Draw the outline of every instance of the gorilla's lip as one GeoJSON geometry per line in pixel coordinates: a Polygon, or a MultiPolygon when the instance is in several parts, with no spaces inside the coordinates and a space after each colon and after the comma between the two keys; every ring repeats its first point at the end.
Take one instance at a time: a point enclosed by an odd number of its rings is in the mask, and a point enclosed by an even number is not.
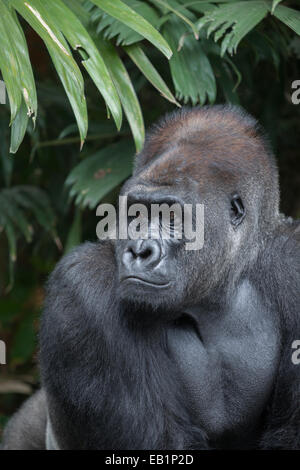
{"type": "Polygon", "coordinates": [[[133,281],[140,284],[143,284],[157,288],[164,288],[169,286],[170,284],[170,282],[164,283],[154,282],[147,279],[136,276],[131,275],[131,276],[122,277],[121,282],[128,281],[133,281]]]}

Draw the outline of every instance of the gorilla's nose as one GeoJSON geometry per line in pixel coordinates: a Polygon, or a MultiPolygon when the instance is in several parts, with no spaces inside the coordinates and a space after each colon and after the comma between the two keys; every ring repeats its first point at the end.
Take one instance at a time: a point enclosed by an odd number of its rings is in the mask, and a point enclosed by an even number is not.
{"type": "Polygon", "coordinates": [[[133,240],[129,241],[124,251],[122,260],[125,267],[129,270],[138,270],[146,268],[153,268],[159,262],[161,255],[161,248],[159,242],[151,239],[147,240],[140,240],[133,240]]]}

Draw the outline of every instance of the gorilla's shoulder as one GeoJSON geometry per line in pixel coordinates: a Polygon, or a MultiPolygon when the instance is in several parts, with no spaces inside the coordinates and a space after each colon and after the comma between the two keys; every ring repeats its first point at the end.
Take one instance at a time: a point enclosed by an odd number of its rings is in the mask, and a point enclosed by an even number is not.
{"type": "Polygon", "coordinates": [[[60,269],[64,267],[68,269],[79,264],[81,265],[90,265],[93,260],[97,261],[101,259],[103,263],[110,261],[113,254],[113,247],[111,241],[99,241],[95,242],[86,242],[74,248],[66,255],[61,259],[56,268],[60,269]]]}
{"type": "Polygon", "coordinates": [[[50,276],[46,287],[48,303],[54,298],[70,296],[78,298],[83,297],[89,297],[93,291],[99,293],[113,283],[115,272],[115,260],[113,247],[111,241],[104,242],[87,242],[73,249],[58,262],[55,268],[50,276]]]}
{"type": "Polygon", "coordinates": [[[297,221],[293,221],[291,229],[292,229],[292,234],[294,238],[298,243],[300,246],[300,220],[295,220],[297,221]]]}
{"type": "Polygon", "coordinates": [[[280,244],[283,249],[288,251],[293,250],[295,251],[295,256],[298,252],[300,255],[300,220],[295,220],[290,217],[286,217],[282,215],[280,221],[280,223],[275,233],[275,241],[280,244]]]}
{"type": "Polygon", "coordinates": [[[298,304],[300,301],[299,289],[300,279],[300,221],[282,215],[278,224],[274,231],[270,232],[260,260],[262,269],[266,280],[270,286],[275,288],[274,296],[281,295],[286,302],[289,299],[297,300],[298,304]],[[289,297],[285,294],[289,292],[289,297]],[[294,292],[293,296],[290,292],[294,292]]]}
{"type": "Polygon", "coordinates": [[[278,289],[282,291],[287,291],[294,292],[294,294],[289,296],[290,299],[297,303],[300,309],[300,296],[299,292],[300,278],[300,220],[293,220],[291,217],[283,219],[279,227],[277,234],[274,239],[273,252],[272,256],[275,260],[274,274],[280,281],[278,289]]]}
{"type": "Polygon", "coordinates": [[[294,220],[291,218],[286,218],[283,223],[283,229],[286,239],[286,240],[285,244],[287,249],[290,250],[294,251],[294,255],[296,256],[300,256],[300,220],[294,220]]]}
{"type": "Polygon", "coordinates": [[[58,262],[50,278],[54,276],[62,275],[73,276],[77,272],[80,276],[80,272],[88,272],[90,273],[94,270],[101,268],[102,271],[112,264],[114,257],[113,247],[111,242],[100,241],[102,242],[86,242],[73,249],[58,262]]]}

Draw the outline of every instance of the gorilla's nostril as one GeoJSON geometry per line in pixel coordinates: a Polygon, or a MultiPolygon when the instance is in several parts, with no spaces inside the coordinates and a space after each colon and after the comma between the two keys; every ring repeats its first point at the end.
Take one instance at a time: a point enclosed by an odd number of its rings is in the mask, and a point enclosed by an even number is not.
{"type": "Polygon", "coordinates": [[[140,256],[141,247],[142,247],[143,240],[138,240],[134,241],[130,241],[127,246],[125,250],[125,253],[128,253],[129,255],[130,256],[134,258],[134,259],[140,256]]]}
{"type": "Polygon", "coordinates": [[[144,264],[151,265],[152,265],[156,264],[159,260],[161,255],[161,251],[160,244],[155,240],[150,239],[148,240],[144,240],[140,247],[140,250],[138,254],[141,259],[142,259],[144,264]]]}
{"type": "Polygon", "coordinates": [[[155,240],[131,240],[127,246],[123,258],[125,264],[130,265],[128,264],[139,262],[144,264],[142,265],[152,265],[156,264],[159,260],[161,255],[161,251],[160,244],[155,240]]]}
{"type": "Polygon", "coordinates": [[[146,249],[139,253],[139,256],[144,259],[145,259],[151,256],[152,252],[148,247],[147,249],[146,249]]]}
{"type": "Polygon", "coordinates": [[[137,255],[136,251],[131,248],[129,248],[128,251],[130,254],[131,256],[132,254],[133,258],[137,258],[138,255],[137,255]]]}

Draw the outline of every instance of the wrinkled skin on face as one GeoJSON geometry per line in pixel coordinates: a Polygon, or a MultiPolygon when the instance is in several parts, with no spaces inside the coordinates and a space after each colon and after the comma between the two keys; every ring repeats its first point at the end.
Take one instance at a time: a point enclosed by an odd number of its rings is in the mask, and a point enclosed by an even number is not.
{"type": "Polygon", "coordinates": [[[217,283],[226,270],[226,255],[233,249],[231,236],[233,232],[230,225],[230,197],[223,204],[219,204],[214,200],[210,201],[191,191],[196,184],[187,181],[185,190],[169,187],[162,189],[158,188],[154,191],[152,186],[132,180],[126,187],[126,193],[129,202],[145,204],[146,208],[153,204],[166,204],[179,203],[182,208],[187,204],[191,204],[194,209],[197,204],[204,204],[204,233],[205,241],[202,250],[186,250],[186,241],[183,233],[181,238],[164,238],[164,228],[157,219],[144,222],[149,224],[149,239],[117,240],[116,245],[116,257],[118,264],[119,286],[119,292],[122,299],[132,301],[136,304],[141,303],[148,304],[151,309],[173,310],[175,315],[178,308],[182,308],[190,303],[191,296],[202,296],[217,283]],[[224,226],[224,230],[220,230],[220,222],[224,217],[225,212],[228,224],[224,226]],[[188,194],[195,194],[193,199],[188,194]],[[214,207],[209,208],[208,203],[214,207]]]}

